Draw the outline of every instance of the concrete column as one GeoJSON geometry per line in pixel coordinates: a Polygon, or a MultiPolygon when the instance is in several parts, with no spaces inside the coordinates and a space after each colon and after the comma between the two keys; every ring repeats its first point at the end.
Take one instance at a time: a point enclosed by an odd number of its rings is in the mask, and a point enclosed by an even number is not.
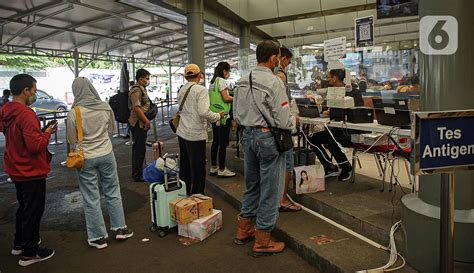
{"type": "MultiPolygon", "coordinates": [[[[474,18],[471,13],[474,8],[474,1],[468,0],[459,0],[448,3],[443,0],[420,0],[419,9],[421,18],[430,15],[454,16],[458,23],[458,48],[455,54],[449,55],[426,55],[419,52],[420,66],[420,79],[422,88],[421,99],[421,108],[425,111],[436,111],[470,109],[474,108],[474,92],[472,92],[472,79],[474,72],[472,65],[474,61],[474,53],[471,46],[474,42],[474,33],[472,29],[474,18]]],[[[422,272],[441,272],[439,260],[440,247],[440,215],[441,175],[420,176],[419,192],[402,197],[402,219],[406,234],[406,257],[409,263],[422,272]]],[[[458,172],[454,174],[456,180],[454,197],[455,201],[454,206],[455,210],[454,217],[455,222],[454,233],[454,261],[474,263],[474,218],[474,172],[458,172]]]]}
{"type": "Polygon", "coordinates": [[[203,0],[187,0],[187,30],[188,52],[188,62],[193,63],[199,66],[203,72],[205,68],[204,51],[204,32],[203,9],[203,0]]]}
{"type": "Polygon", "coordinates": [[[241,25],[240,30],[240,38],[239,36],[240,41],[240,45],[239,49],[249,49],[250,47],[250,29],[248,25],[241,25]]]}

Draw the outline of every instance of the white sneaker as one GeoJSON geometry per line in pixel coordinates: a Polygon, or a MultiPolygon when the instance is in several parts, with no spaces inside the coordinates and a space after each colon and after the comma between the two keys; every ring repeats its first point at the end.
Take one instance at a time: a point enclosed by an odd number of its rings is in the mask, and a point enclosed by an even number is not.
{"type": "Polygon", "coordinates": [[[130,141],[128,141],[124,144],[126,145],[130,145],[128,146],[133,145],[133,141],[131,139],[130,141]]]}
{"type": "Polygon", "coordinates": [[[215,168],[211,166],[210,171],[210,175],[212,176],[216,176],[218,173],[218,167],[215,167],[215,168]]]}
{"type": "Polygon", "coordinates": [[[94,247],[98,249],[102,249],[108,247],[106,239],[103,237],[93,241],[88,241],[88,244],[92,247],[94,247]]]}
{"type": "Polygon", "coordinates": [[[218,170],[218,176],[221,177],[232,177],[236,175],[236,173],[229,170],[230,169],[225,168],[224,170],[218,170]]]}

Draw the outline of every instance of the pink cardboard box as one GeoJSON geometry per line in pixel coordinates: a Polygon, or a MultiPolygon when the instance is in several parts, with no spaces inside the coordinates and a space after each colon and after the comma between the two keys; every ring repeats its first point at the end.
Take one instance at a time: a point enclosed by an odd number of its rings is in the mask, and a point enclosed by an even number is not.
{"type": "Polygon", "coordinates": [[[194,240],[202,241],[214,233],[222,228],[222,211],[214,209],[212,214],[208,216],[198,219],[196,219],[191,222],[187,224],[178,224],[178,234],[181,236],[193,239],[194,240]]]}

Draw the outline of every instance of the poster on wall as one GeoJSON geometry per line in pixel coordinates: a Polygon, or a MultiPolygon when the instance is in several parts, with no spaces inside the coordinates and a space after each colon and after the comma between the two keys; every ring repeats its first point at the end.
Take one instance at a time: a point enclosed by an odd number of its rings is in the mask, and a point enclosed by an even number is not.
{"type": "Polygon", "coordinates": [[[338,37],[340,38],[336,38],[324,41],[324,61],[326,62],[330,61],[337,60],[344,57],[346,54],[346,37],[338,37]]]}
{"type": "Polygon", "coordinates": [[[239,71],[240,75],[243,75],[247,73],[252,69],[256,67],[257,65],[256,55],[255,52],[250,49],[242,49],[238,51],[239,57],[239,71]]]}
{"type": "Polygon", "coordinates": [[[374,16],[367,16],[369,17],[364,17],[355,19],[355,36],[356,48],[363,48],[370,47],[374,46],[374,16]]]}

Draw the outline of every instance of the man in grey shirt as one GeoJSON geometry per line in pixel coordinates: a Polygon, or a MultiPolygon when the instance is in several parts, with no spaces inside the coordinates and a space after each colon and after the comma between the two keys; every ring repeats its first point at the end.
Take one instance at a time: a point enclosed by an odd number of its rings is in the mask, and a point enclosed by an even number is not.
{"type": "Polygon", "coordinates": [[[295,129],[295,122],[290,113],[288,98],[285,93],[284,83],[271,71],[279,65],[280,46],[272,41],[267,40],[260,43],[257,47],[257,67],[253,69],[249,75],[244,75],[236,84],[233,106],[234,112],[234,118],[238,124],[244,127],[242,138],[242,142],[244,150],[244,167],[246,190],[243,197],[242,208],[237,220],[237,233],[234,242],[241,245],[255,238],[253,252],[255,256],[282,252],[286,245],[281,242],[272,242],[271,233],[277,220],[282,194],[284,178],[284,153],[280,153],[277,149],[274,138],[269,127],[274,127],[289,130],[295,129]],[[252,218],[256,218],[255,227],[252,222],[252,218]],[[266,123],[263,114],[270,124],[266,123]]]}

